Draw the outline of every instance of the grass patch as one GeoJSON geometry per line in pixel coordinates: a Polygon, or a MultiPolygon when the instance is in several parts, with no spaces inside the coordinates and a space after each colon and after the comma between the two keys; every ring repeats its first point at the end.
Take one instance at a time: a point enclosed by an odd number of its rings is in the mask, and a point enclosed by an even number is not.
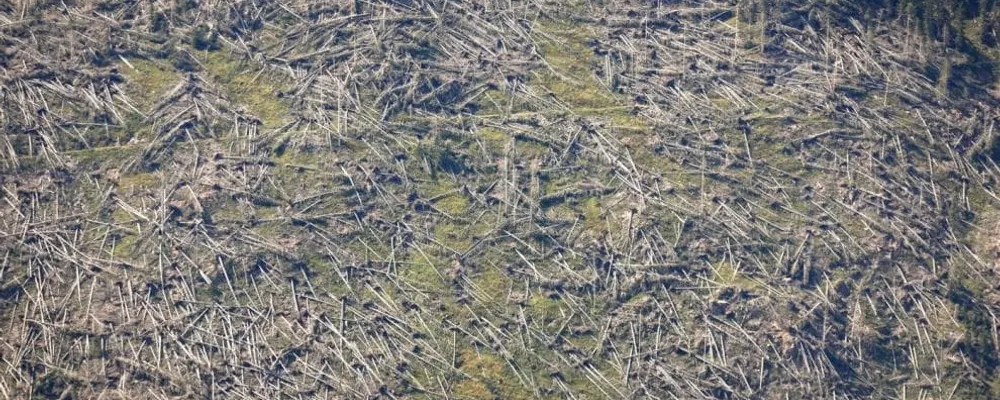
{"type": "Polygon", "coordinates": [[[534,293],[531,297],[528,302],[529,307],[527,313],[534,318],[544,323],[548,323],[561,317],[562,315],[561,301],[550,297],[540,293],[534,293]]]}
{"type": "Polygon", "coordinates": [[[445,260],[438,256],[431,250],[418,251],[415,249],[411,253],[406,261],[400,265],[398,272],[400,277],[409,284],[419,289],[441,291],[447,290],[448,286],[438,269],[448,265],[445,260]]]}
{"type": "MultiPolygon", "coordinates": [[[[135,254],[137,249],[138,239],[139,239],[137,235],[130,234],[126,234],[115,242],[111,253],[114,257],[126,259],[131,259],[135,254]]],[[[127,217],[132,218],[132,214],[128,214],[127,217]]]]}
{"type": "Polygon", "coordinates": [[[234,102],[244,105],[261,120],[264,128],[272,128],[277,127],[285,123],[290,110],[288,100],[278,99],[278,93],[283,92],[284,86],[268,77],[262,70],[243,61],[235,60],[223,53],[217,52],[198,52],[200,61],[214,81],[222,85],[226,93],[234,102]]]}
{"type": "Polygon", "coordinates": [[[485,143],[484,144],[491,152],[502,153],[510,139],[510,135],[498,129],[489,127],[479,128],[478,133],[485,143]]]}
{"type": "Polygon", "coordinates": [[[550,148],[542,143],[526,140],[517,140],[516,145],[517,155],[526,160],[537,159],[535,158],[542,159],[550,153],[550,148]]]}
{"type": "Polygon", "coordinates": [[[482,351],[478,352],[466,347],[460,351],[461,370],[477,379],[473,380],[463,380],[457,386],[456,394],[461,392],[463,396],[480,399],[487,398],[520,399],[527,399],[532,398],[531,394],[520,382],[503,360],[496,356],[482,351]]]}
{"type": "Polygon", "coordinates": [[[737,270],[728,262],[721,262],[716,264],[713,270],[713,277],[715,281],[725,286],[732,286],[742,288],[748,290],[752,290],[760,288],[760,284],[750,279],[749,279],[737,270]]]}
{"type": "Polygon", "coordinates": [[[444,197],[437,200],[435,204],[437,208],[453,216],[463,215],[467,211],[469,203],[467,198],[460,193],[456,193],[444,197]]]}
{"type": "Polygon", "coordinates": [[[597,197],[589,197],[581,203],[581,206],[584,219],[584,225],[587,230],[600,231],[603,227],[601,215],[601,208],[600,203],[597,197]]]}
{"type": "Polygon", "coordinates": [[[1000,51],[995,48],[991,48],[985,45],[982,40],[984,26],[982,18],[977,18],[966,21],[962,24],[962,33],[969,42],[979,51],[986,55],[995,62],[1000,63],[1000,51]]]}
{"type": "Polygon", "coordinates": [[[242,209],[242,205],[238,202],[227,199],[227,200],[211,208],[211,213],[216,222],[223,221],[241,221],[246,218],[246,214],[242,209]]]}
{"type": "Polygon", "coordinates": [[[575,108],[583,107],[594,108],[603,108],[612,107],[616,105],[609,95],[601,88],[596,85],[596,81],[591,84],[587,84],[586,81],[577,80],[579,77],[562,74],[562,76],[548,72],[543,72],[536,75],[532,82],[542,87],[557,99],[575,108]]]}
{"type": "Polygon", "coordinates": [[[120,190],[144,190],[153,188],[160,183],[160,177],[153,173],[144,172],[146,173],[137,173],[123,176],[119,178],[118,186],[120,190]]]}
{"type": "Polygon", "coordinates": [[[571,221],[577,219],[577,212],[571,207],[565,204],[560,204],[553,206],[549,207],[544,210],[546,217],[553,219],[560,220],[567,220],[571,221]]]}
{"type": "Polygon", "coordinates": [[[562,22],[547,20],[534,27],[541,32],[538,51],[552,69],[537,73],[531,83],[540,86],[562,101],[573,107],[586,107],[597,108],[610,107],[618,105],[613,95],[605,89],[592,72],[592,65],[595,61],[592,50],[587,45],[595,35],[585,28],[562,22]]]}
{"type": "Polygon", "coordinates": [[[490,89],[483,92],[479,97],[478,101],[480,108],[477,113],[480,115],[504,115],[527,111],[531,110],[524,101],[520,100],[516,94],[506,89],[490,89]]]}
{"type": "Polygon", "coordinates": [[[477,239],[490,232],[492,229],[484,220],[474,224],[465,223],[458,221],[441,221],[434,226],[434,238],[441,244],[455,251],[462,252],[469,250],[477,239]]]}
{"type": "Polygon", "coordinates": [[[452,388],[455,396],[462,399],[487,399],[494,398],[489,388],[481,381],[473,379],[464,379],[455,384],[456,385],[452,388]]]}
{"type": "Polygon", "coordinates": [[[490,267],[485,267],[483,271],[475,276],[473,279],[477,286],[488,298],[499,301],[507,298],[507,292],[512,282],[511,279],[496,268],[490,267]]]}
{"type": "Polygon", "coordinates": [[[610,128],[618,130],[635,131],[647,133],[652,129],[648,122],[647,118],[632,113],[625,109],[619,109],[613,112],[609,112],[608,115],[610,122],[610,128]]]}
{"type": "Polygon", "coordinates": [[[121,70],[128,83],[125,87],[126,94],[137,102],[133,104],[142,111],[148,110],[177,84],[181,78],[181,74],[172,67],[169,63],[142,59],[132,59],[127,62],[133,67],[124,66],[121,70]]]}
{"type": "Polygon", "coordinates": [[[794,152],[788,149],[787,141],[784,141],[763,135],[750,139],[751,150],[755,161],[762,161],[775,168],[790,174],[798,174],[805,171],[805,167],[801,161],[795,157],[794,152]]]}
{"type": "Polygon", "coordinates": [[[120,165],[110,165],[111,162],[120,164],[131,158],[135,157],[142,153],[143,149],[139,146],[109,146],[105,147],[98,147],[73,151],[66,151],[61,154],[68,155],[79,164],[85,164],[96,169],[102,166],[111,167],[116,167],[120,165]]]}

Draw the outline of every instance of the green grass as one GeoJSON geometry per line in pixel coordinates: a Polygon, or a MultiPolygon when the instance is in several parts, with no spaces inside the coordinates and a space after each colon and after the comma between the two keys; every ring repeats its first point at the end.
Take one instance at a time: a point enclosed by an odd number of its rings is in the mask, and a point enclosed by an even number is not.
{"type": "Polygon", "coordinates": [[[596,60],[587,44],[595,35],[587,29],[562,22],[548,20],[536,25],[536,29],[544,33],[538,39],[539,44],[538,51],[551,69],[536,73],[530,83],[539,86],[552,94],[558,99],[574,107],[604,108],[619,105],[612,94],[606,90],[593,74],[591,66],[596,60]]]}
{"type": "Polygon", "coordinates": [[[223,87],[227,96],[236,103],[246,106],[248,110],[260,119],[265,128],[272,128],[280,126],[288,121],[290,106],[289,101],[278,98],[278,92],[287,90],[283,84],[271,78],[271,75],[255,66],[240,60],[236,60],[220,51],[214,52],[197,52],[196,55],[212,79],[223,87]]]}
{"type": "Polygon", "coordinates": [[[398,269],[399,276],[408,283],[419,289],[426,290],[445,291],[448,287],[448,283],[443,280],[442,270],[450,265],[445,258],[440,257],[430,248],[424,249],[415,249],[411,250],[409,255],[403,263],[401,263],[398,269]]]}
{"type": "Polygon", "coordinates": [[[480,94],[478,100],[480,107],[477,114],[482,115],[501,115],[514,114],[531,110],[529,106],[514,93],[512,93],[508,90],[498,89],[489,89],[480,94]]]}
{"type": "Polygon", "coordinates": [[[469,250],[475,242],[473,237],[481,237],[492,230],[490,226],[486,221],[480,221],[476,223],[471,223],[459,221],[450,221],[442,220],[437,223],[434,228],[434,238],[443,245],[455,251],[462,252],[469,250]]]}
{"type": "Polygon", "coordinates": [[[466,379],[459,382],[456,386],[455,393],[460,396],[472,399],[487,399],[492,398],[515,399],[528,399],[533,398],[532,394],[523,386],[505,361],[497,356],[485,351],[479,351],[469,348],[463,348],[460,353],[461,370],[474,378],[466,379]]]}
{"type": "Polygon", "coordinates": [[[144,172],[131,174],[120,177],[118,183],[119,191],[122,191],[132,189],[149,189],[153,188],[161,182],[161,177],[154,173],[144,172]]]}
{"type": "Polygon", "coordinates": [[[715,265],[713,270],[714,280],[719,283],[725,286],[737,287],[748,290],[753,290],[758,289],[762,286],[757,282],[750,279],[738,271],[728,262],[720,262],[715,265]]]}
{"type": "Polygon", "coordinates": [[[552,298],[542,293],[533,293],[528,302],[529,307],[526,312],[529,315],[545,324],[549,323],[562,317],[562,305],[561,301],[552,298]]]}
{"type": "MultiPolygon", "coordinates": [[[[969,205],[972,209],[975,216],[973,220],[974,228],[969,228],[965,235],[964,240],[981,260],[988,263],[995,259],[997,252],[1000,252],[1000,240],[996,239],[1000,231],[1000,205],[980,187],[973,187],[968,190],[969,205]]],[[[968,282],[976,288],[980,285],[976,282],[968,282]]]]}
{"type": "Polygon", "coordinates": [[[462,379],[456,383],[452,389],[455,396],[460,399],[488,399],[495,398],[490,389],[484,382],[478,379],[462,379]]]}
{"type": "Polygon", "coordinates": [[[146,112],[159,101],[175,86],[179,83],[182,76],[170,63],[158,60],[130,59],[127,65],[123,65],[120,69],[125,77],[127,84],[125,88],[127,95],[136,101],[136,107],[141,111],[146,112]]]}
{"type": "MultiPolygon", "coordinates": [[[[120,239],[115,242],[112,254],[114,257],[122,259],[131,259],[138,255],[137,252],[138,236],[131,234],[125,234],[120,239]]],[[[132,215],[128,214],[129,219],[132,219],[132,215]]]]}
{"type": "Polygon", "coordinates": [[[962,25],[963,29],[962,33],[969,42],[978,50],[989,57],[996,63],[1000,63],[1000,49],[995,48],[991,48],[983,44],[982,40],[981,40],[984,27],[982,18],[978,18],[967,21],[962,25]]]}
{"type": "Polygon", "coordinates": [[[93,166],[103,166],[112,168],[120,165],[111,164],[112,162],[120,164],[128,160],[141,154],[143,149],[139,146],[124,145],[122,146],[114,146],[98,147],[73,151],[67,151],[63,153],[79,163],[89,164],[93,166]]]}
{"type": "MultiPolygon", "coordinates": [[[[537,95],[550,96],[569,107],[570,112],[580,114],[601,115],[623,105],[594,76],[592,66],[598,61],[588,44],[597,34],[586,28],[546,18],[538,21],[534,27],[538,53],[548,66],[530,71],[528,85],[537,95]]],[[[538,109],[534,101],[527,101],[521,93],[513,93],[500,89],[491,89],[484,92],[478,100],[481,106],[477,114],[481,117],[495,117],[499,116],[528,117],[535,114],[556,112],[561,113],[568,111],[560,107],[553,110],[538,109]]]]}
{"type": "Polygon", "coordinates": [[[507,298],[507,293],[508,289],[514,282],[506,275],[496,268],[487,266],[483,270],[474,276],[473,280],[477,286],[488,298],[496,300],[498,303],[506,304],[503,300],[507,298]]]}
{"type": "Polygon", "coordinates": [[[478,129],[477,136],[483,140],[484,145],[490,152],[494,153],[501,154],[510,140],[511,135],[499,129],[490,127],[483,127],[478,129]]]}
{"type": "Polygon", "coordinates": [[[444,212],[454,216],[459,215],[464,215],[468,209],[469,203],[467,198],[463,195],[459,193],[451,194],[439,199],[435,203],[436,207],[444,212]]]}
{"type": "Polygon", "coordinates": [[[586,229],[595,231],[599,231],[605,227],[600,213],[602,212],[600,203],[597,197],[589,197],[582,202],[581,205],[586,229]]]}
{"type": "Polygon", "coordinates": [[[619,133],[618,137],[625,145],[637,168],[651,172],[666,177],[667,181],[676,186],[683,186],[700,183],[700,174],[695,173],[676,162],[666,155],[654,151],[653,143],[657,140],[652,132],[652,127],[646,127],[644,131],[641,125],[634,125],[631,131],[619,133]]]}

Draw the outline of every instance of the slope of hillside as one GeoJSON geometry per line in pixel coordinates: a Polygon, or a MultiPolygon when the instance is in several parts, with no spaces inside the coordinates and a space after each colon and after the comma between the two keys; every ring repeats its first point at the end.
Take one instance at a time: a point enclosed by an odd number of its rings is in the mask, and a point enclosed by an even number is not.
{"type": "Polygon", "coordinates": [[[178,397],[285,398],[709,398],[736,399],[889,398],[987,399],[1000,397],[1000,197],[997,18],[1000,7],[990,2],[935,6],[921,1],[337,1],[34,1],[0,2],[0,187],[0,398],[178,397]]]}

